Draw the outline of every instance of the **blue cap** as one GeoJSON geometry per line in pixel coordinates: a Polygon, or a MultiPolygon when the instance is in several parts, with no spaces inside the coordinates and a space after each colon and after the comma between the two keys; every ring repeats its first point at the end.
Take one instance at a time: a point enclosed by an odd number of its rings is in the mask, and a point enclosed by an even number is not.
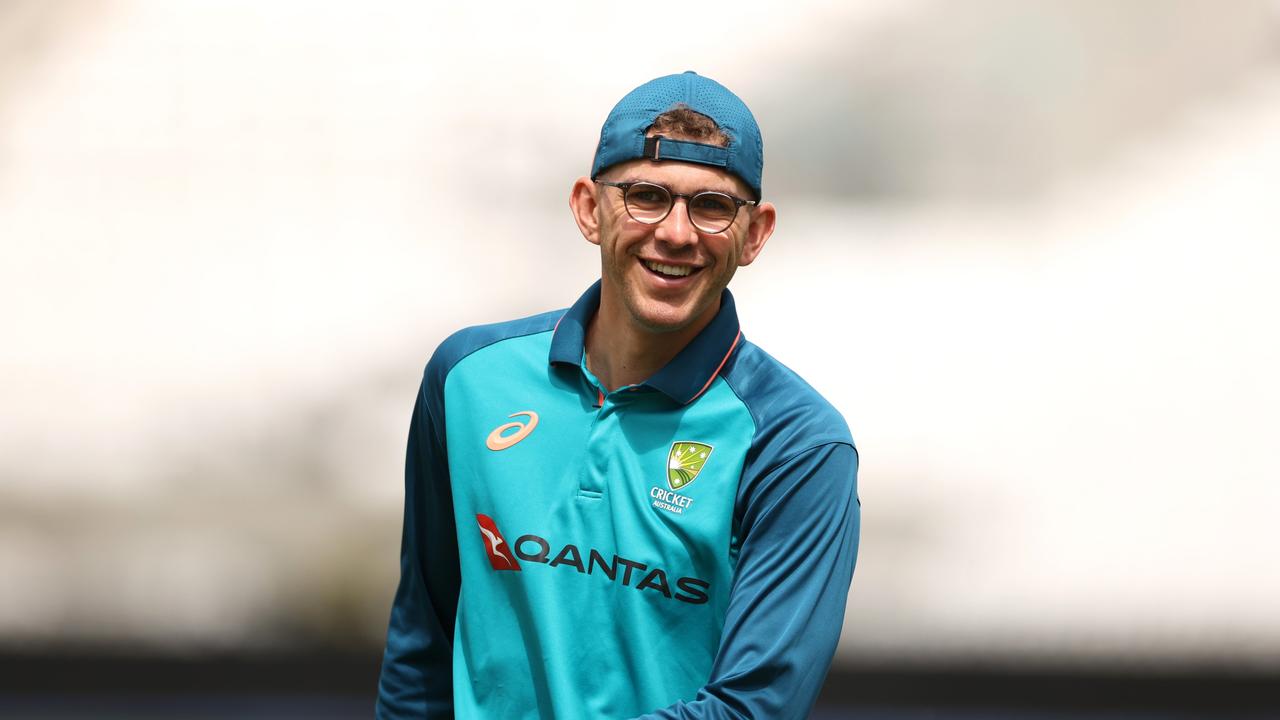
{"type": "Polygon", "coordinates": [[[759,127],[745,103],[725,87],[712,80],[689,71],[654,79],[631,91],[614,107],[603,125],[591,172],[593,180],[610,166],[633,159],[674,160],[722,167],[742,179],[760,200],[763,163],[763,146],[759,127]],[[646,138],[645,134],[657,116],[671,109],[678,104],[711,118],[731,140],[727,147],[680,140],[646,138]]]}

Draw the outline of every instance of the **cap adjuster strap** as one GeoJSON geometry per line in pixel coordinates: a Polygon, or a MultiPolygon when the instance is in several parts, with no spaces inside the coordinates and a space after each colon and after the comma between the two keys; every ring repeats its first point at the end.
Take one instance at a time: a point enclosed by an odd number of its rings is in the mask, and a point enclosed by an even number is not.
{"type": "Polygon", "coordinates": [[[652,160],[675,160],[722,167],[727,167],[729,163],[730,151],[725,147],[687,141],[673,140],[660,135],[645,138],[643,156],[652,160]]]}
{"type": "Polygon", "coordinates": [[[656,161],[660,159],[660,147],[661,141],[666,139],[660,136],[646,138],[643,155],[648,158],[656,161]]]}

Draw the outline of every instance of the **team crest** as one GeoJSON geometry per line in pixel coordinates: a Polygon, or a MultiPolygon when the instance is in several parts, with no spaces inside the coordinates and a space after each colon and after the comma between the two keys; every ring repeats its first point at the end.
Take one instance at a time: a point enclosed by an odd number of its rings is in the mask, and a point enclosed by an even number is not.
{"type": "Polygon", "coordinates": [[[670,449],[667,466],[667,475],[668,483],[672,490],[678,490],[692,483],[702,469],[713,450],[712,446],[704,443],[688,441],[679,441],[674,443],[670,449]]]}

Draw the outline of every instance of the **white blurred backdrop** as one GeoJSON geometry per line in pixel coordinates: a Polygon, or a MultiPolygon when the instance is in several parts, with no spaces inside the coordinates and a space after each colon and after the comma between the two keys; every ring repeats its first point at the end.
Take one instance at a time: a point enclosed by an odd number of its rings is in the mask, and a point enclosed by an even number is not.
{"type": "Polygon", "coordinates": [[[1280,666],[1280,530],[1280,337],[1274,315],[1280,304],[1280,4],[1259,1],[1157,0],[684,4],[678,10],[592,2],[484,4],[3,0],[0,4],[0,579],[0,647],[95,645],[159,649],[292,647],[322,641],[374,648],[380,643],[397,577],[404,439],[417,381],[429,352],[453,328],[567,306],[598,273],[598,259],[567,213],[568,186],[588,169],[600,123],[621,95],[651,77],[692,68],[731,87],[754,109],[766,139],[764,191],[779,207],[779,229],[762,257],[733,281],[746,335],[806,377],[845,413],[860,447],[864,533],[839,655],[847,659],[984,658],[994,661],[1280,666]]]}

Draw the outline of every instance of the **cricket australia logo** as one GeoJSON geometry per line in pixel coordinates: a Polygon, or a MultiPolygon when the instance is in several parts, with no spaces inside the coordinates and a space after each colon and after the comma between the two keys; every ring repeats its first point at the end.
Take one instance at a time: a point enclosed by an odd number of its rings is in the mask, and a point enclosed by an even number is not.
{"type": "Polygon", "coordinates": [[[704,443],[687,441],[674,442],[669,452],[667,467],[667,479],[671,490],[679,490],[694,481],[702,469],[713,450],[712,446],[704,443]]]}
{"type": "Polygon", "coordinates": [[[712,446],[701,442],[685,441],[678,441],[673,443],[668,455],[666,467],[666,480],[670,489],[654,486],[650,492],[654,507],[675,514],[681,514],[693,504],[693,497],[677,492],[694,481],[705,465],[713,450],[712,446]]]}

